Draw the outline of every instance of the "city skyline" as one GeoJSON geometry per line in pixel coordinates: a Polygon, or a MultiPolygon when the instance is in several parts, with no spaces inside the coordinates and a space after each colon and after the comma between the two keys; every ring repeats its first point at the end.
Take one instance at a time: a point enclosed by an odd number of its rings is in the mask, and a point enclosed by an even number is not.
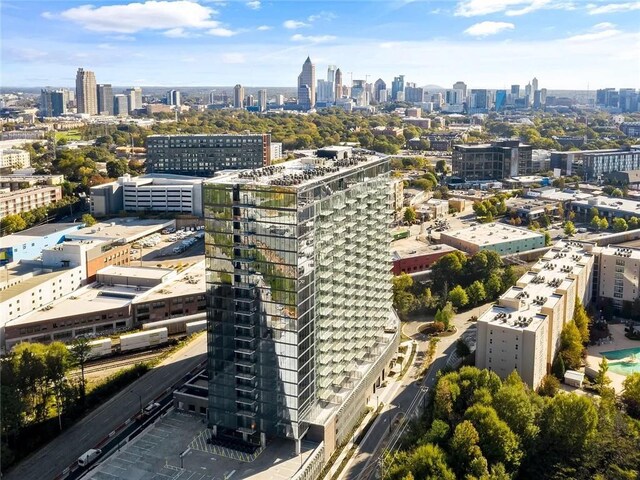
{"type": "Polygon", "coordinates": [[[221,2],[186,0],[170,1],[110,1],[88,3],[74,2],[4,2],[3,7],[3,85],[27,87],[72,86],[77,66],[96,72],[97,81],[120,85],[194,86],[231,85],[295,87],[301,60],[309,56],[321,72],[330,64],[339,66],[348,79],[383,79],[388,83],[399,74],[420,85],[435,84],[445,87],[461,79],[473,88],[504,88],[537,76],[548,89],[588,89],[639,86],[640,68],[633,47],[640,39],[636,26],[640,10],[640,1],[583,3],[524,0],[461,0],[454,2],[423,1],[367,2],[221,2]],[[171,68],[167,68],[167,59],[173,59],[171,68]]]}

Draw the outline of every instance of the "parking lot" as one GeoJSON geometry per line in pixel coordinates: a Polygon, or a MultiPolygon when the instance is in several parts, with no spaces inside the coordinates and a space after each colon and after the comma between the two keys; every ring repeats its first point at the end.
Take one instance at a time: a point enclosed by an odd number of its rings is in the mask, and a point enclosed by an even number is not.
{"type": "Polygon", "coordinates": [[[181,233],[173,232],[158,233],[134,243],[131,253],[131,265],[168,267],[176,265],[176,260],[183,263],[195,263],[202,260],[204,253],[204,230],[194,230],[192,231],[185,231],[181,233]]]}
{"type": "Polygon", "coordinates": [[[258,479],[281,480],[290,479],[313,451],[317,445],[310,442],[303,442],[303,453],[299,456],[295,455],[293,441],[274,439],[256,459],[250,462],[239,460],[237,452],[226,453],[219,451],[221,447],[217,447],[206,442],[206,430],[202,417],[172,410],[165,416],[160,418],[152,427],[107,459],[84,478],[94,480],[221,480],[258,479]]]}

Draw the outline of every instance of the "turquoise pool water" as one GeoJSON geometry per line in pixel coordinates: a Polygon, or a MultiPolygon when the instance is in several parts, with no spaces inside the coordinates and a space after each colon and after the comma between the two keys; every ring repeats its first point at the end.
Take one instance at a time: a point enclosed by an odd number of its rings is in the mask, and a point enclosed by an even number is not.
{"type": "Polygon", "coordinates": [[[632,348],[627,349],[603,352],[599,352],[609,361],[609,368],[612,372],[620,374],[625,376],[636,372],[640,373],[640,347],[632,348]]]}

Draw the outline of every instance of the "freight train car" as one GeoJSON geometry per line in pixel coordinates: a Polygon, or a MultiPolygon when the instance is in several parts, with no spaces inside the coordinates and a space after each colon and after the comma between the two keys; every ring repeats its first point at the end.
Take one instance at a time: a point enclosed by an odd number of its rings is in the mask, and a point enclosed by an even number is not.
{"type": "Polygon", "coordinates": [[[165,344],[168,342],[168,331],[166,327],[164,328],[159,328],[120,336],[120,351],[123,352],[147,348],[165,344]]]}
{"type": "Polygon", "coordinates": [[[169,336],[187,333],[188,334],[186,326],[188,323],[195,322],[202,320],[206,320],[206,312],[191,315],[152,322],[149,322],[142,325],[142,330],[145,331],[152,330],[158,328],[167,328],[169,336]]]}
{"type": "Polygon", "coordinates": [[[207,320],[205,319],[201,320],[192,322],[186,324],[186,334],[188,335],[205,330],[206,330],[207,326],[207,320]]]}

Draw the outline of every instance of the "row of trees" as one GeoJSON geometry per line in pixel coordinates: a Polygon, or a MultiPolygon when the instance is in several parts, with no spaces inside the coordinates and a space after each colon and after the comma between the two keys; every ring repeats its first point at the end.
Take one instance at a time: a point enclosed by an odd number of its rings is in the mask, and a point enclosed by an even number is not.
{"type": "Polygon", "coordinates": [[[402,316],[422,310],[429,312],[434,312],[445,307],[449,301],[454,308],[470,307],[495,299],[516,282],[520,272],[510,265],[505,266],[499,254],[491,251],[481,251],[470,257],[459,251],[455,251],[442,257],[432,265],[431,285],[427,286],[417,283],[407,274],[402,274],[393,278],[393,293],[394,307],[402,316]]]}
{"type": "Polygon", "coordinates": [[[509,195],[505,194],[498,194],[485,200],[474,202],[473,209],[479,221],[483,223],[491,223],[496,217],[503,216],[507,213],[507,207],[505,202],[509,195]]]}
{"type": "MultiPolygon", "coordinates": [[[[493,372],[464,366],[458,371],[441,376],[433,391],[430,407],[422,418],[414,424],[404,443],[405,450],[386,458],[386,479],[397,480],[424,479],[476,479],[489,480],[526,479],[565,479],[586,478],[609,479],[636,479],[640,471],[640,430],[636,421],[617,407],[615,395],[610,389],[604,389],[599,400],[573,394],[562,393],[548,397],[530,391],[515,371],[503,381],[493,372]]],[[[637,403],[640,398],[640,381],[635,379],[626,386],[625,393],[637,403]]]]}

